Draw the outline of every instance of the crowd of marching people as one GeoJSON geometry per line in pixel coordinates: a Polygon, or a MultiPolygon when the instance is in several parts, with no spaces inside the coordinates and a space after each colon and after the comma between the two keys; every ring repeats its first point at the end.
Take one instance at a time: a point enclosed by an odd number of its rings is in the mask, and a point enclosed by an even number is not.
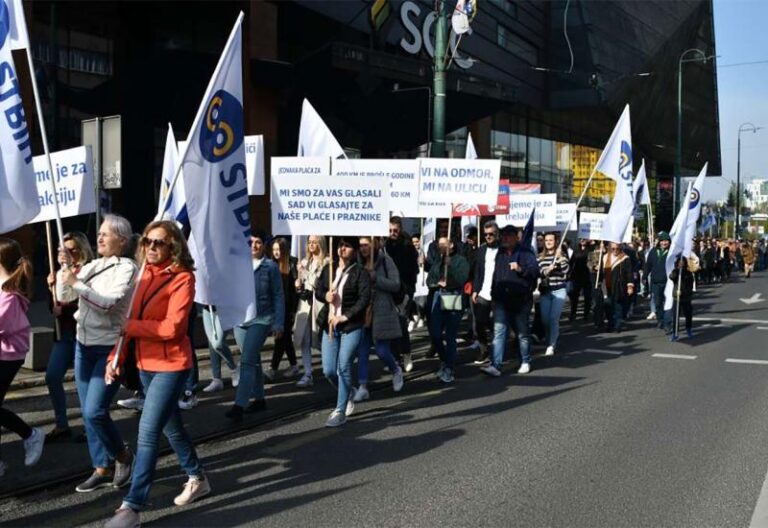
{"type": "MultiPolygon", "coordinates": [[[[405,374],[413,369],[411,334],[426,326],[430,345],[427,357],[439,357],[436,379],[447,384],[454,382],[460,334],[476,353],[475,363],[487,376],[501,376],[511,332],[519,359],[518,374],[531,372],[533,345],[542,344],[545,357],[558,353],[562,313],[569,303],[568,322],[580,316],[600,331],[621,332],[627,319],[643,316],[638,298],[650,298],[650,319],[674,339],[692,336],[692,298],[698,285],[725,282],[738,269],[747,277],[768,265],[765,241],[741,242],[704,237],[696,241],[691,258],[678,258],[668,274],[670,236],[659,232],[653,245],[647,239],[625,244],[580,239],[574,245],[551,232],[534,237],[514,226],[488,221],[468,230],[464,237],[452,236],[448,220],[438,221],[434,241],[424,247],[421,233],[407,234],[397,216],[390,220],[389,237],[307,237],[300,260],[290,254],[290,241],[255,230],[250,237],[257,317],[232,328],[223,328],[215,306],[194,306],[195,268],[183,233],[174,222],[155,221],[136,236],[126,218],[107,214],[97,236],[95,255],[85,234],[74,232],[63,237],[57,269],[47,278],[54,295],[51,309],[56,322],[56,338],[45,377],[56,422],[48,433],[30,426],[4,406],[0,406],[0,424],[23,439],[27,467],[39,461],[45,444],[64,441],[84,442],[94,470],[75,490],[85,493],[102,488],[127,488],[127,493],[107,527],[137,526],[140,511],[148,505],[161,432],[167,438],[188,478],[174,503],[187,505],[212,491],[180,413],[197,405],[198,366],[192,343],[193,327],[200,318],[207,338],[212,377],[202,391],[208,394],[224,390],[223,365],[228,367],[235,396],[225,416],[235,422],[267,408],[265,382],[293,380],[300,389],[310,390],[317,381],[312,359],[320,355],[323,375],[337,390],[336,403],[324,425],[342,427],[359,403],[371,398],[369,358],[372,350],[386,367],[394,392],[404,390],[405,374]],[[109,416],[112,403],[122,385],[135,393],[117,404],[141,412],[136,441],[124,438],[109,416]],[[85,435],[74,435],[68,421],[63,379],[73,365],[85,435]],[[262,368],[262,352],[269,337],[274,340],[268,368],[262,368]],[[240,352],[238,359],[227,342],[232,334],[240,352]],[[669,295],[673,296],[673,310],[665,309],[669,295]]],[[[30,327],[26,314],[31,294],[32,268],[15,241],[0,237],[0,402],[5,396],[27,353],[30,327]]],[[[0,476],[7,469],[0,461],[0,476]]]]}

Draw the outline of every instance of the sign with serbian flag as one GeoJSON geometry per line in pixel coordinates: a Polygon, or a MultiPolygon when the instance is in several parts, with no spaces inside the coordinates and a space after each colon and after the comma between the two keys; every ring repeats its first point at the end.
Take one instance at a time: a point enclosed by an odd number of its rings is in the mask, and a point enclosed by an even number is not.
{"type": "Polygon", "coordinates": [[[251,232],[245,158],[241,42],[241,27],[244,14],[241,12],[231,33],[195,118],[187,140],[187,146],[181,157],[186,195],[187,210],[191,229],[190,250],[195,261],[196,290],[195,301],[204,305],[215,305],[223,328],[227,329],[255,317],[254,279],[249,246],[251,232]]]}
{"type": "Polygon", "coordinates": [[[2,73],[0,87],[0,233],[12,231],[37,217],[41,209],[38,196],[29,131],[22,104],[20,85],[11,50],[26,46],[26,28],[23,23],[19,24],[19,17],[23,17],[23,11],[18,12],[21,7],[21,2],[11,2],[0,0],[0,62],[2,73]]]}
{"type": "Polygon", "coordinates": [[[455,204],[453,208],[453,217],[462,216],[485,216],[501,214],[507,214],[509,211],[509,191],[510,187],[509,180],[504,179],[499,181],[499,192],[496,205],[483,205],[455,204]]]}

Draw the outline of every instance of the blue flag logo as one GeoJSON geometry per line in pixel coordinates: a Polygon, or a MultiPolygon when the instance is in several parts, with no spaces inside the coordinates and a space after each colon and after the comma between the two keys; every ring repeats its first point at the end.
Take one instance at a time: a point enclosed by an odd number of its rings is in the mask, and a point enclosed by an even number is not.
{"type": "Polygon", "coordinates": [[[244,141],[243,109],[238,99],[224,90],[218,90],[212,97],[207,107],[201,128],[200,139],[200,149],[204,158],[213,163],[221,161],[237,150],[244,141]]]}

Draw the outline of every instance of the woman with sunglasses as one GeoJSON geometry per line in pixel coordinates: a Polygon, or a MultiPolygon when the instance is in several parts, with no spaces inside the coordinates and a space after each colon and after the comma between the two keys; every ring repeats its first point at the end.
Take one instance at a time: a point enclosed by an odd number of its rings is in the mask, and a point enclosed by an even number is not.
{"type": "MultiPolygon", "coordinates": [[[[76,323],[74,316],[78,308],[78,300],[75,292],[70,291],[67,296],[57,296],[52,305],[52,312],[56,319],[58,329],[47,367],[45,379],[55,416],[55,427],[46,434],[46,442],[53,442],[72,437],[67,417],[66,398],[63,382],[66,371],[74,364],[76,323]]],[[[63,251],[58,254],[58,264],[63,267],[68,266],[77,274],[83,266],[93,259],[93,253],[85,235],[79,232],[71,232],[63,236],[63,251]]],[[[48,278],[49,288],[55,288],[61,281],[62,269],[55,274],[52,271],[48,278]]]]}
{"type": "MultiPolygon", "coordinates": [[[[139,512],[148,505],[159,448],[160,434],[164,434],[188,477],[183,490],[173,501],[178,506],[186,505],[210,493],[211,489],[191,440],[183,425],[178,400],[191,369],[193,350],[187,333],[189,317],[195,294],[194,264],[183,236],[176,224],[169,221],[154,221],[145,228],[136,259],[145,265],[124,332],[126,339],[135,341],[136,361],[145,396],[143,411],[140,419],[133,478],[129,492],[106,527],[113,528],[140,525],[139,512]]],[[[108,386],[117,386],[122,366],[113,369],[113,360],[118,350],[113,350],[106,368],[105,381],[108,386]]],[[[126,357],[121,353],[117,363],[126,357]]]]}
{"type": "Polygon", "coordinates": [[[322,330],[321,346],[323,371],[327,379],[338,386],[337,404],[326,422],[326,427],[338,427],[344,424],[347,418],[354,410],[354,391],[351,385],[351,376],[352,364],[362,336],[366,309],[370,302],[371,292],[368,272],[360,266],[357,260],[359,241],[357,237],[341,237],[337,252],[339,261],[332,280],[330,276],[332,263],[325,267],[316,286],[315,297],[318,301],[325,303],[318,315],[318,324],[322,330]]]}
{"type": "Polygon", "coordinates": [[[133,234],[129,223],[124,217],[108,214],[99,229],[97,240],[97,251],[100,257],[83,266],[76,273],[72,268],[61,269],[57,295],[64,299],[78,298],[79,304],[76,314],[75,377],[92,465],[94,473],[75,489],[79,492],[90,492],[103,487],[123,487],[130,482],[133,459],[132,451],[124,444],[121,434],[109,416],[109,408],[119,388],[119,384],[105,384],[107,357],[119,339],[129,308],[130,296],[137,274],[137,267],[132,259],[122,257],[133,234]],[[114,459],[114,470],[109,468],[114,459]]]}

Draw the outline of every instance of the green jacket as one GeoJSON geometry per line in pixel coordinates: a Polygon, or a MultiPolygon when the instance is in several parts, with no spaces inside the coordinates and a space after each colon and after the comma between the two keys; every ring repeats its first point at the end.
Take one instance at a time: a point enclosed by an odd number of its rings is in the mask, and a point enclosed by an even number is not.
{"type": "MultiPolygon", "coordinates": [[[[446,290],[462,290],[469,278],[470,266],[468,260],[460,254],[456,253],[450,257],[447,274],[447,283],[446,290]]],[[[443,258],[435,261],[429,271],[427,278],[427,286],[431,289],[439,289],[438,283],[445,275],[445,260],[443,258]]]]}

